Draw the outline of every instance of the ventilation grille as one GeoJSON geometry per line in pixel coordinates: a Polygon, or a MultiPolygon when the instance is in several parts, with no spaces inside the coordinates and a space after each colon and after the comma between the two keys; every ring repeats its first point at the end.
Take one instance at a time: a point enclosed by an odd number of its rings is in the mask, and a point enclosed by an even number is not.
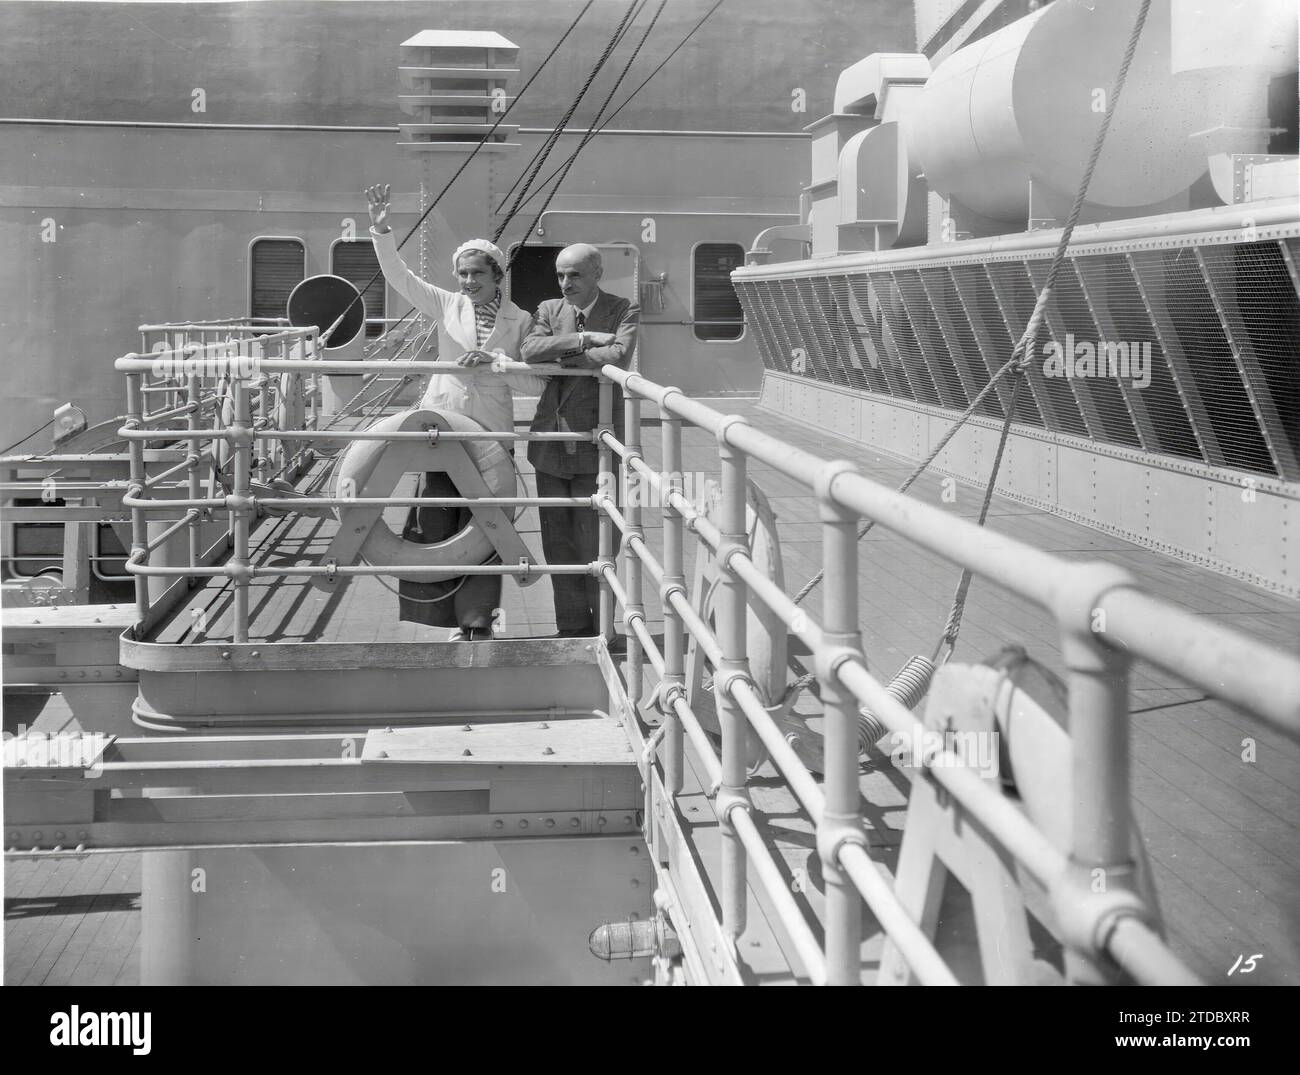
{"type": "MultiPolygon", "coordinates": [[[[1300,481],[1300,313],[1297,239],[1076,255],[1062,266],[1035,357],[1017,401],[1016,421],[1074,437],[1300,481]]],[[[1022,258],[956,265],[917,263],[793,278],[738,278],[735,283],[766,368],[852,389],[962,411],[1009,357],[1027,322],[1050,260],[1038,254],[1022,258]]],[[[999,419],[1010,402],[1010,387],[1003,383],[981,403],[980,414],[999,419]]]]}

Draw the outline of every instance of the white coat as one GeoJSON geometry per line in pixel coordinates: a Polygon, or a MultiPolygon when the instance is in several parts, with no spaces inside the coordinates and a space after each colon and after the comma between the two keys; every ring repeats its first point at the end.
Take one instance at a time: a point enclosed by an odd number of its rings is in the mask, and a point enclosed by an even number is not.
{"type": "MultiPolygon", "coordinates": [[[[533,317],[503,297],[492,333],[480,347],[473,303],[465,295],[430,284],[408,268],[398,252],[393,231],[382,233],[369,229],[381,268],[388,282],[419,311],[437,323],[439,361],[450,362],[468,351],[480,350],[514,362],[522,361],[522,344],[532,327],[533,317]]],[[[539,396],[546,384],[546,378],[528,374],[500,374],[484,363],[465,374],[432,374],[420,404],[423,408],[451,410],[472,417],[489,430],[502,432],[514,430],[513,392],[539,396]]]]}

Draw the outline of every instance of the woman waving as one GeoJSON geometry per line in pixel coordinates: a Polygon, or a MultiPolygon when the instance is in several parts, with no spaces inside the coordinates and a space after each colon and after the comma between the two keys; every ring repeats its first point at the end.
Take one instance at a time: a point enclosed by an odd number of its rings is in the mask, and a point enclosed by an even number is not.
{"type": "MultiPolygon", "coordinates": [[[[500,249],[487,240],[472,239],[458,246],[450,259],[459,290],[447,290],[428,282],[405,266],[389,223],[390,185],[377,185],[366,189],[374,248],[386,280],[420,312],[438,324],[438,359],[474,369],[469,374],[432,374],[419,406],[469,416],[489,431],[514,432],[513,391],[539,395],[546,383],[543,377],[499,374],[493,367],[497,362],[520,361],[522,343],[532,324],[532,316],[505,299],[500,289],[506,260],[500,249]]],[[[457,629],[450,640],[491,639],[494,610],[500,606],[501,576],[465,576],[441,582],[427,583],[399,582],[401,620],[457,629]]],[[[468,508],[416,507],[410,511],[402,537],[422,544],[445,540],[468,524],[472,515],[468,508]]],[[[419,497],[452,497],[460,495],[447,473],[426,472],[419,497]]],[[[475,458],[480,470],[489,470],[499,452],[514,450],[494,442],[476,442],[475,458]]]]}

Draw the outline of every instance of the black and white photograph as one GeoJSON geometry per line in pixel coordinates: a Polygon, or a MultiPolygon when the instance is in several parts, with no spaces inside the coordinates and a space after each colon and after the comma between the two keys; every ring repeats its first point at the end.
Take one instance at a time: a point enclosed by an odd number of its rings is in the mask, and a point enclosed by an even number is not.
{"type": "MultiPolygon", "coordinates": [[[[1023,1010],[1062,1011],[1043,986],[1158,987],[1088,992],[1088,1031],[1104,1054],[1250,1051],[1264,1042],[1250,987],[1300,985],[1300,279],[1297,0],[0,0],[0,630],[3,709],[4,986],[28,987],[36,1046],[149,1055],[152,1034],[200,1024],[180,992],[110,986],[1020,986],[1023,1010]]],[[[876,1014],[945,1010],[894,990],[876,1014]]]]}

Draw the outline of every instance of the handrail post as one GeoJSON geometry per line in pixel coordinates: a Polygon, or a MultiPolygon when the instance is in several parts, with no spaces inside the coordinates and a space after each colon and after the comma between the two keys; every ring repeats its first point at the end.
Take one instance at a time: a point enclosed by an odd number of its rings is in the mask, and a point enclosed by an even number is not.
{"type": "Polygon", "coordinates": [[[1128,692],[1131,656],[1104,643],[1105,613],[1100,604],[1107,591],[1130,584],[1128,573],[1109,565],[1090,564],[1077,566],[1060,589],[1054,610],[1060,628],[1069,695],[1069,732],[1072,743],[1071,840],[1069,866],[1053,894],[1065,944],[1066,980],[1078,984],[1111,984],[1123,981],[1124,973],[1103,951],[1110,933],[1120,916],[1133,915],[1152,923],[1153,916],[1138,892],[1132,837],[1133,827],[1130,787],[1128,692]]]}
{"type": "MultiPolygon", "coordinates": [[[[276,421],[272,423],[271,428],[279,429],[279,415],[288,416],[297,412],[296,404],[291,401],[290,396],[296,389],[298,382],[298,375],[267,374],[274,379],[276,421]]],[[[288,470],[292,452],[289,442],[276,438],[271,439],[272,473],[280,477],[288,470]]],[[[277,342],[278,357],[283,360],[290,358],[290,344],[287,338],[277,342]]]]}
{"type": "MultiPolygon", "coordinates": [[[[146,479],[145,452],[147,442],[141,439],[129,438],[128,443],[129,469],[129,487],[135,497],[142,499],[149,495],[146,479]]],[[[148,560],[147,548],[148,540],[146,512],[142,506],[134,506],[131,511],[132,546],[129,558],[139,566],[148,560]]],[[[142,373],[127,373],[126,378],[127,402],[126,426],[138,428],[143,427],[142,373]]],[[[135,634],[138,640],[149,613],[148,577],[136,572],[134,578],[136,610],[135,634]]]]}
{"type": "Polygon", "coordinates": [[[249,540],[252,511],[251,498],[251,468],[254,437],[251,429],[249,386],[244,378],[236,377],[231,380],[234,399],[234,417],[230,428],[234,461],[234,485],[231,499],[234,536],[234,547],[228,569],[234,583],[234,642],[241,643],[248,642],[249,585],[251,570],[249,564],[249,540]]]}
{"type": "MultiPolygon", "coordinates": [[[[665,785],[671,797],[680,794],[683,787],[684,730],[675,710],[674,699],[685,696],[685,624],[671,598],[675,590],[687,595],[684,571],[684,545],[685,523],[683,516],[671,503],[671,493],[683,490],[682,457],[682,422],[661,404],[662,464],[664,473],[661,479],[664,500],[662,507],[664,526],[664,577],[661,593],[664,621],[664,656],[665,670],[661,687],[660,705],[665,730],[663,750],[665,785]]],[[[677,389],[671,387],[664,392],[664,400],[677,389]]]]}
{"type": "MultiPolygon", "coordinates": [[[[195,405],[188,415],[188,430],[197,432],[200,428],[200,379],[197,373],[190,373],[187,378],[187,402],[195,405]]],[[[188,529],[189,565],[192,569],[197,566],[201,553],[200,527],[204,512],[199,512],[191,519],[188,529]]],[[[200,498],[200,480],[198,462],[188,468],[187,493],[189,499],[195,500],[200,498]]],[[[201,443],[197,441],[189,441],[186,448],[190,455],[201,460],[203,451],[201,443]]]]}
{"type": "Polygon", "coordinates": [[[627,660],[627,693],[634,706],[641,699],[644,657],[640,641],[634,629],[637,618],[645,625],[645,612],[643,592],[643,568],[641,558],[631,549],[630,542],[635,538],[643,540],[643,501],[644,479],[632,466],[632,460],[642,458],[641,427],[641,399],[630,390],[624,393],[624,441],[627,452],[623,466],[623,510],[629,528],[624,537],[625,588],[627,599],[623,619],[626,630],[627,660]]]}
{"type": "Polygon", "coordinates": [[[846,842],[866,843],[861,821],[858,764],[858,705],[853,693],[839,682],[838,669],[846,661],[863,659],[858,622],[858,514],[835,501],[831,487],[838,475],[855,470],[850,462],[829,462],[815,479],[823,541],[823,642],[815,655],[824,719],[824,812],[817,830],[817,845],[825,881],[825,932],[827,983],[831,985],[860,985],[861,904],[859,894],[840,864],[840,853],[846,842]]]}
{"type": "Polygon", "coordinates": [[[264,483],[268,482],[271,472],[271,456],[273,440],[264,434],[270,429],[271,403],[270,373],[263,373],[259,393],[259,419],[263,436],[258,439],[256,456],[259,482],[264,483]]]}
{"type": "Polygon", "coordinates": [[[747,778],[749,736],[747,718],[731,691],[738,677],[747,677],[747,587],[731,567],[730,557],[736,551],[747,551],[746,520],[746,456],[727,441],[728,428],[745,420],[735,414],[722,421],[717,433],[721,459],[721,501],[719,521],[721,540],[717,558],[721,576],[716,633],[722,658],[714,676],[714,698],[722,735],[721,782],[717,797],[717,811],[722,839],[721,852],[722,881],[721,902],[724,933],[734,940],[745,931],[747,912],[746,885],[747,858],[743,843],[730,818],[734,809],[749,809],[747,778]]]}
{"type": "MultiPolygon", "coordinates": [[[[321,376],[318,370],[313,370],[310,378],[312,429],[319,431],[321,427],[321,415],[322,397],[321,376]]],[[[301,347],[301,357],[315,360],[319,358],[316,335],[312,333],[309,337],[310,347],[305,342],[301,347]]]]}
{"type": "MultiPolygon", "coordinates": [[[[598,491],[612,497],[617,486],[617,476],[613,471],[613,452],[598,435],[598,491]]],[[[598,575],[599,593],[599,632],[609,642],[613,636],[613,594],[602,575],[598,575]]],[[[599,377],[598,432],[613,429],[613,383],[607,378],[599,377]]],[[[613,521],[605,511],[599,511],[598,516],[598,558],[603,564],[614,560],[613,534],[613,521]]]]}

